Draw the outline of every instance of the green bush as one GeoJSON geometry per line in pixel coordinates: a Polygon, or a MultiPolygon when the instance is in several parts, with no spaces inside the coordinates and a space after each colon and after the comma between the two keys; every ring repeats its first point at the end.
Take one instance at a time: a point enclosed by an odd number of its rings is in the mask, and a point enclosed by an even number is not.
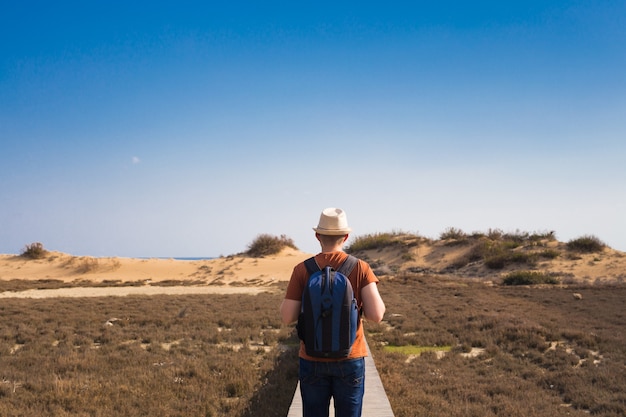
{"type": "Polygon", "coordinates": [[[566,245],[569,250],[577,252],[590,253],[601,252],[606,246],[606,244],[596,237],[592,235],[586,235],[581,237],[568,241],[566,245]]]}
{"type": "Polygon", "coordinates": [[[558,280],[554,277],[540,272],[534,271],[516,271],[508,274],[503,280],[502,284],[510,286],[517,285],[526,285],[549,284],[558,284],[558,280]]]}
{"type": "Polygon", "coordinates": [[[248,247],[246,254],[252,257],[260,257],[272,255],[279,253],[282,250],[287,247],[298,249],[291,238],[288,238],[285,234],[279,237],[268,234],[259,234],[248,247]]]}
{"type": "Polygon", "coordinates": [[[29,245],[26,245],[23,251],[20,256],[31,259],[41,259],[46,256],[48,252],[44,248],[43,244],[39,242],[36,242],[29,245]]]}

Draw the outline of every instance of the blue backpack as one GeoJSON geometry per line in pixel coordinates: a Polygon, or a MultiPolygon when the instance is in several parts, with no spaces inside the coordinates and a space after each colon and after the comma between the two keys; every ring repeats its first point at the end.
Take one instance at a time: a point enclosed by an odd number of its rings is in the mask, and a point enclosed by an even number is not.
{"type": "Polygon", "coordinates": [[[305,265],[309,274],[309,278],[302,297],[302,305],[298,320],[297,329],[299,338],[304,341],[305,349],[308,356],[326,358],[344,358],[348,356],[356,337],[356,332],[360,322],[360,314],[351,284],[348,277],[359,261],[356,257],[350,255],[337,271],[328,265],[321,270],[313,257],[306,260],[305,265]]]}

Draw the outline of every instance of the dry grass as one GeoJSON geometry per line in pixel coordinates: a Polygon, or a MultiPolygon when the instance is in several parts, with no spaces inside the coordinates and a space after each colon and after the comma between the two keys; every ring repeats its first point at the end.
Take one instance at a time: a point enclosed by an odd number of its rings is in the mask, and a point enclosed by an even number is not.
{"type": "Polygon", "coordinates": [[[254,403],[256,410],[263,406],[257,395],[280,381],[283,385],[271,403],[276,412],[262,412],[266,416],[285,415],[295,388],[297,374],[295,349],[286,347],[294,344],[290,329],[281,327],[277,312],[280,295],[267,293],[256,296],[168,296],[86,299],[4,300],[0,308],[0,415],[7,416],[207,416],[258,416],[247,409],[254,403]]]}
{"type": "Polygon", "coordinates": [[[298,249],[293,240],[285,235],[281,235],[280,237],[267,234],[259,234],[248,246],[247,255],[256,258],[278,254],[282,250],[287,247],[295,249],[298,249]]]}
{"type": "MultiPolygon", "coordinates": [[[[236,295],[163,296],[78,299],[5,299],[0,306],[0,416],[201,416],[266,417],[285,416],[297,383],[297,355],[292,328],[279,325],[278,309],[286,283],[282,283],[273,291],[254,296],[236,295]]],[[[489,286],[479,283],[431,276],[404,274],[383,279],[379,287],[388,308],[383,324],[366,323],[367,337],[396,417],[423,416],[594,416],[613,417],[626,415],[626,342],[624,302],[626,291],[624,286],[563,287],[489,286]]]]}
{"type": "Polygon", "coordinates": [[[444,280],[440,278],[404,275],[380,283],[380,289],[388,307],[385,323],[368,327],[370,345],[396,417],[423,416],[527,416],[591,415],[613,417],[626,415],[626,379],[624,369],[626,361],[626,313],[623,308],[623,301],[626,297],[626,287],[546,288],[530,287],[490,287],[477,283],[444,280]],[[417,357],[382,348],[388,344],[399,346],[410,345],[441,350],[450,345],[454,346],[451,352],[441,355],[432,352],[423,353],[417,357]],[[476,356],[464,354],[473,350],[481,353],[476,356]]]}
{"type": "Polygon", "coordinates": [[[591,235],[586,235],[571,240],[567,242],[567,246],[569,250],[576,252],[589,253],[595,253],[600,252],[606,247],[605,243],[595,236],[591,235]]]}
{"type": "Polygon", "coordinates": [[[45,250],[43,244],[39,242],[35,242],[30,244],[27,244],[20,255],[21,256],[28,259],[41,259],[47,256],[48,252],[49,251],[45,250]]]}

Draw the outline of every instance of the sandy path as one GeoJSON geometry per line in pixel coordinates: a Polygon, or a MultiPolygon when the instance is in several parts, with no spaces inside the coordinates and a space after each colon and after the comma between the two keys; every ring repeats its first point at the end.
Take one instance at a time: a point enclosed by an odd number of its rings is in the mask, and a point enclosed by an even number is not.
{"type": "Polygon", "coordinates": [[[84,287],[70,288],[48,289],[34,289],[16,292],[9,291],[0,293],[0,299],[9,298],[27,298],[36,299],[60,297],[76,298],[85,297],[130,296],[133,295],[176,295],[199,294],[258,294],[262,292],[271,292],[272,289],[265,287],[243,287],[221,286],[205,286],[201,287],[187,286],[169,286],[165,287],[151,286],[130,287],[84,287]]]}

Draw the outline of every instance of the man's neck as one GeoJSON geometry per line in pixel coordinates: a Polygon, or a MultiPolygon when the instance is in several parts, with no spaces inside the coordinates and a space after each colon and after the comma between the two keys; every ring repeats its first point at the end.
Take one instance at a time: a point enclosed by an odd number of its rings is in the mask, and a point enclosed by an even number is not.
{"type": "Polygon", "coordinates": [[[338,252],[343,250],[343,246],[341,245],[337,245],[339,246],[326,247],[322,247],[321,252],[324,253],[338,252]]]}

